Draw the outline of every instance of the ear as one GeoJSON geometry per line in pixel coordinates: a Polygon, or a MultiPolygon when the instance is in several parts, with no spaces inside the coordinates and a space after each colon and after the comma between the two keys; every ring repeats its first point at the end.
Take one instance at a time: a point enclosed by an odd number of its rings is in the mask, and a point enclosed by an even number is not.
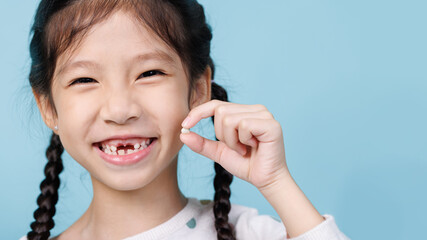
{"type": "Polygon", "coordinates": [[[55,127],[57,120],[55,112],[54,114],[54,109],[49,100],[47,96],[41,95],[36,93],[33,88],[33,93],[36,100],[37,105],[41,114],[43,120],[46,125],[56,133],[54,134],[58,134],[54,127],[55,127]]]}
{"type": "Polygon", "coordinates": [[[212,71],[210,67],[208,66],[203,74],[196,80],[196,84],[193,90],[192,90],[190,102],[190,109],[191,109],[199,105],[209,101],[211,100],[211,83],[212,71]]]}

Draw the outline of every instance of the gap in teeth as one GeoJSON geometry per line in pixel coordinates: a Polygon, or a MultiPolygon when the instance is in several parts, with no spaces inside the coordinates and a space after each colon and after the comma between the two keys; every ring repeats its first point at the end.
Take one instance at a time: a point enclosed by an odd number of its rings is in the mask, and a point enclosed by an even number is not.
{"type": "Polygon", "coordinates": [[[152,141],[152,139],[148,139],[141,142],[142,143],[137,143],[133,145],[125,145],[115,146],[111,146],[107,144],[103,144],[100,146],[100,150],[101,150],[107,154],[112,155],[125,155],[137,152],[142,150],[146,148],[152,141]]]}

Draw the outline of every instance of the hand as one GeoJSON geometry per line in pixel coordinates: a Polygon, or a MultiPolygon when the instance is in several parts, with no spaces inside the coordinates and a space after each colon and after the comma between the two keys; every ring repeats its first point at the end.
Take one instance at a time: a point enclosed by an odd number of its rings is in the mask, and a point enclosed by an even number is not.
{"type": "Polygon", "coordinates": [[[265,188],[273,184],[278,179],[289,173],[286,163],[282,130],[280,124],[276,121],[271,113],[262,105],[246,105],[238,104],[216,100],[211,100],[192,109],[189,113],[187,118],[182,125],[185,128],[192,128],[202,119],[214,116],[215,120],[214,126],[216,136],[219,141],[215,141],[204,138],[194,132],[186,133],[181,133],[180,137],[181,141],[194,151],[213,160],[218,163],[233,175],[251,183],[259,189],[265,188]]]}

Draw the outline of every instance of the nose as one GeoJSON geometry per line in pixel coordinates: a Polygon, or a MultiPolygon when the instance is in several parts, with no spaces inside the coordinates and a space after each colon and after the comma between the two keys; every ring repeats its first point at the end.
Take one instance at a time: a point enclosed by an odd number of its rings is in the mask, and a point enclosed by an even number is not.
{"type": "Polygon", "coordinates": [[[141,114],[141,109],[136,99],[132,96],[131,91],[121,88],[120,90],[118,89],[111,91],[110,94],[107,94],[101,109],[100,111],[100,115],[103,120],[108,123],[111,123],[119,125],[123,125],[139,118],[141,114]]]}

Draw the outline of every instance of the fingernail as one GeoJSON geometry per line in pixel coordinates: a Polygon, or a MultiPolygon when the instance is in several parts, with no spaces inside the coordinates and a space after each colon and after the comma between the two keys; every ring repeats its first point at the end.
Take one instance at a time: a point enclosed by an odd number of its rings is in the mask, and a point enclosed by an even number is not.
{"type": "Polygon", "coordinates": [[[182,123],[182,127],[185,127],[183,128],[187,127],[188,122],[189,124],[190,118],[191,117],[186,117],[184,121],[182,123]]]}

